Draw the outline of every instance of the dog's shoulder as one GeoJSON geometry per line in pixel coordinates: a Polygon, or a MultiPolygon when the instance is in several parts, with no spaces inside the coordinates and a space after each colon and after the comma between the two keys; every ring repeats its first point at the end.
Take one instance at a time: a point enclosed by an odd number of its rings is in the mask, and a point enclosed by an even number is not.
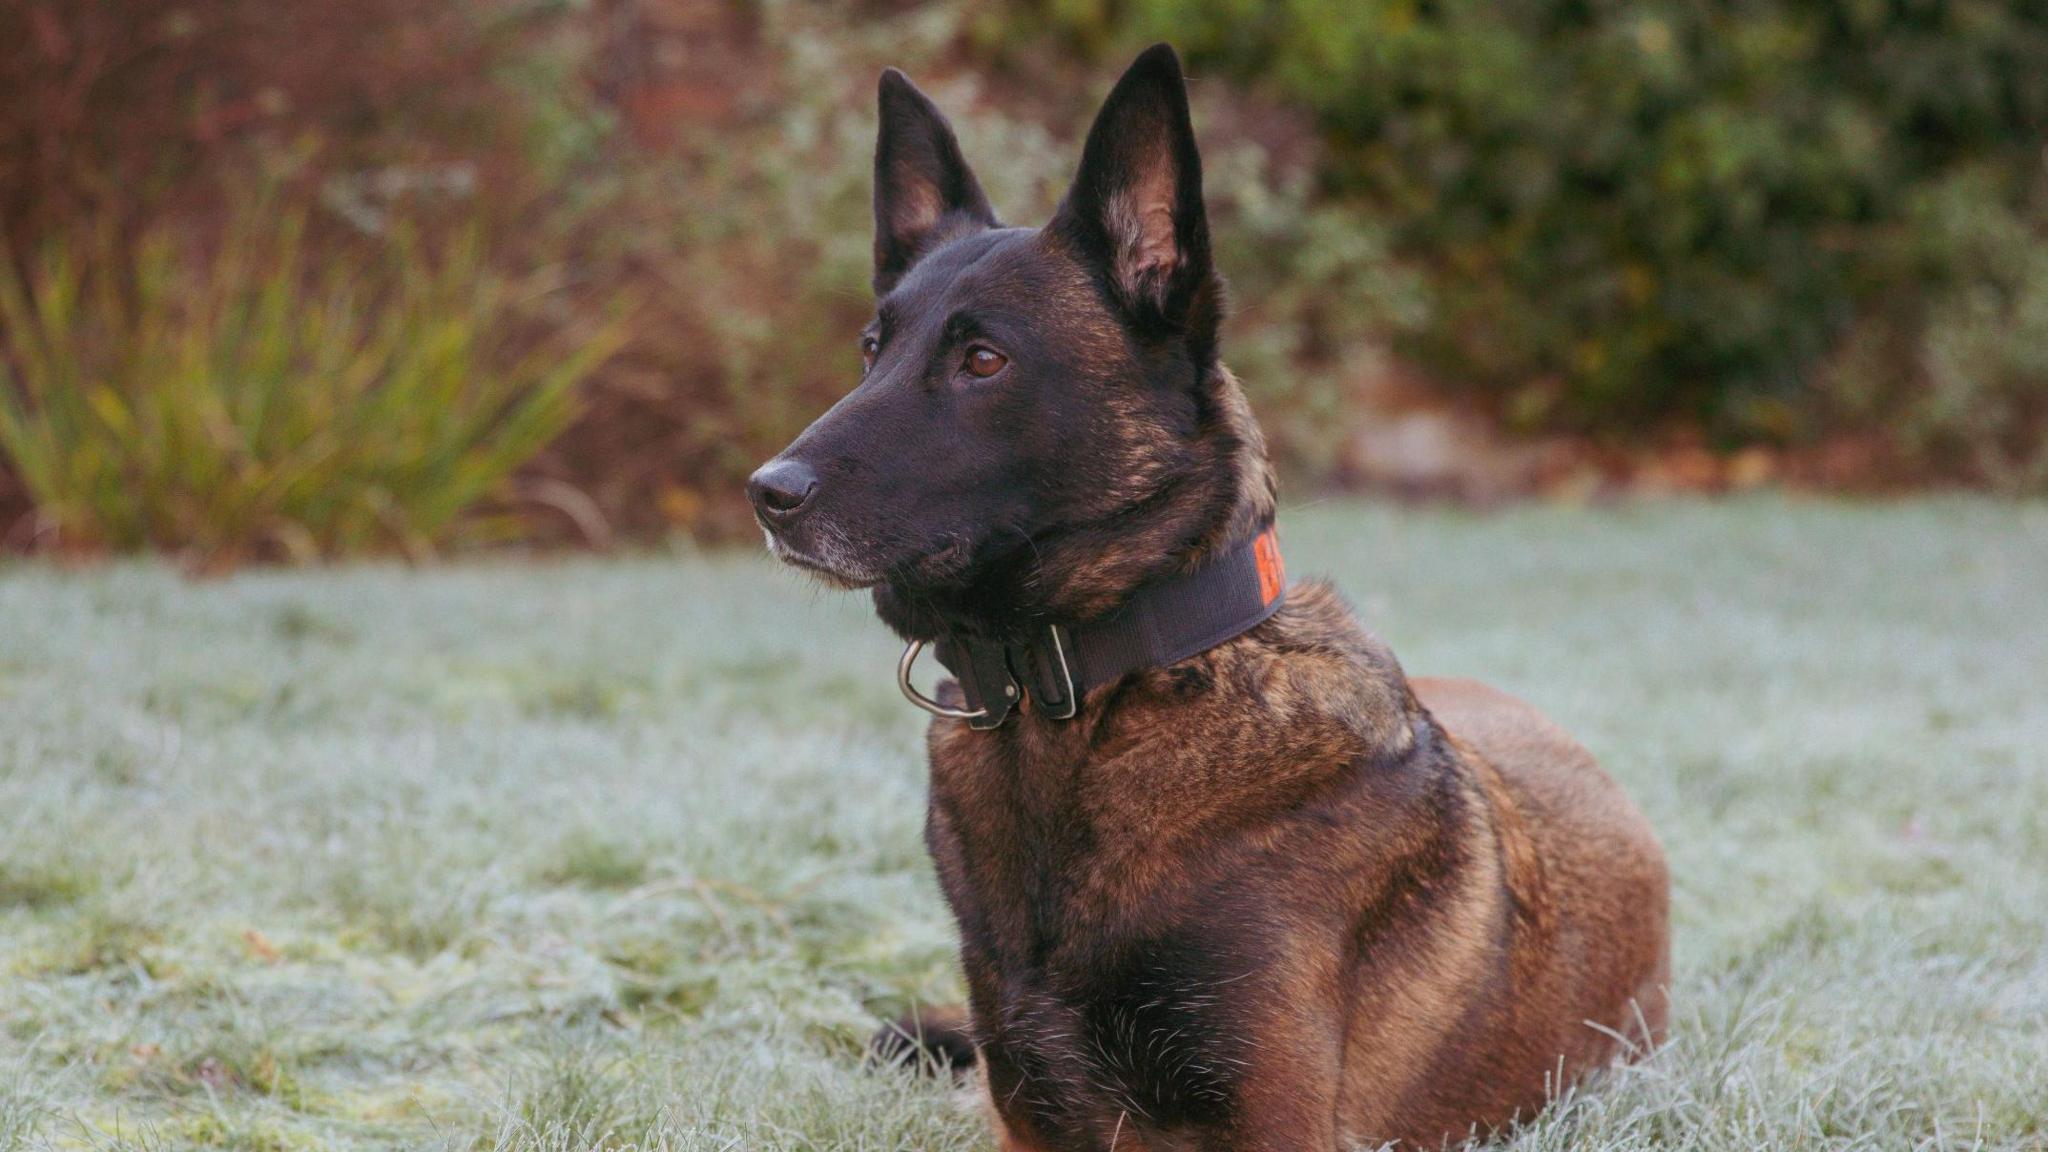
{"type": "Polygon", "coordinates": [[[1246,643],[1218,649],[1217,661],[1229,667],[1237,706],[1263,712],[1271,725],[1325,727],[1346,734],[1358,751],[1379,759],[1401,758],[1413,749],[1416,722],[1423,715],[1398,660],[1385,642],[1365,628],[1350,605],[1330,583],[1311,580],[1293,587],[1280,611],[1246,637],[1246,643]]]}
{"type": "Polygon", "coordinates": [[[1081,716],[1072,722],[1026,720],[991,735],[945,719],[932,725],[928,744],[935,786],[951,800],[1012,810],[1022,793],[1077,787],[1097,817],[1126,808],[1154,819],[1161,789],[1202,798],[1207,809],[1262,809],[1369,766],[1381,769],[1434,758],[1417,754],[1439,739],[1389,647],[1365,628],[1334,588],[1310,581],[1293,587],[1280,611],[1247,633],[1171,666],[1137,673],[1087,701],[1081,716]]]}
{"type": "Polygon", "coordinates": [[[1362,763],[1390,764],[1409,757],[1428,724],[1390,650],[1361,626],[1342,599],[1324,584],[1295,587],[1280,612],[1244,635],[1176,665],[1134,676],[1114,695],[1096,706],[1088,759],[1114,779],[1118,762],[1142,764],[1145,779],[1176,778],[1201,783],[1207,796],[1242,788],[1249,794],[1283,795],[1289,783],[1308,785],[1313,779],[1343,773],[1362,763]]]}

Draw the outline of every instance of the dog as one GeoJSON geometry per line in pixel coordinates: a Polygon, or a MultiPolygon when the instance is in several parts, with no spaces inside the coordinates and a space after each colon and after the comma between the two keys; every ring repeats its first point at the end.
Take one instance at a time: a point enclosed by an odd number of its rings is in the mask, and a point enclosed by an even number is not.
{"type": "Polygon", "coordinates": [[[1668,872],[1646,820],[1583,748],[1528,704],[1475,681],[1410,679],[1326,583],[1285,584],[1274,529],[1275,481],[1245,394],[1218,357],[1225,290],[1212,262],[1199,159],[1179,57],[1164,44],[1140,54],[1101,106],[1067,195],[1042,229],[999,224],[944,115],[897,70],[881,75],[874,194],[874,321],[859,335],[862,381],[747,483],[773,555],[845,589],[870,589],[879,618],[908,642],[900,684],[930,712],[927,843],[958,928],[969,1002],[884,1031],[940,1063],[976,1066],[1002,1149],[1023,1152],[1439,1146],[1532,1117],[1564,1083],[1661,1040],[1666,1022],[1668,872]],[[954,673],[931,698],[916,695],[909,666],[930,645],[954,673]]]}

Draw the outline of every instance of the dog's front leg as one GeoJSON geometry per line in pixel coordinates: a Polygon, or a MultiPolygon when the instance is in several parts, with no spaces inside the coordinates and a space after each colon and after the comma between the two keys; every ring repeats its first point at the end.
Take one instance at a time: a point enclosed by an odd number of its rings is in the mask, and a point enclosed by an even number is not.
{"type": "Polygon", "coordinates": [[[1333,1067],[1328,1075],[1315,1076],[1307,1068],[1299,1066],[1262,1078],[1262,1084],[1246,1086],[1237,1115],[1224,1131],[1203,1141],[1202,1147],[1210,1152],[1331,1152],[1336,1149],[1335,1119],[1336,1081],[1333,1067]]]}
{"type": "Polygon", "coordinates": [[[1208,1152],[1336,1152],[1336,1108],[1340,1085],[1343,1050],[1341,1015],[1331,1002],[1335,997],[1310,995],[1302,1002],[1273,1004],[1255,1017],[1246,1035],[1249,1066],[1235,1088],[1236,1106],[1228,1123],[1213,1134],[1205,1134],[1200,1146],[1208,1152]]]}

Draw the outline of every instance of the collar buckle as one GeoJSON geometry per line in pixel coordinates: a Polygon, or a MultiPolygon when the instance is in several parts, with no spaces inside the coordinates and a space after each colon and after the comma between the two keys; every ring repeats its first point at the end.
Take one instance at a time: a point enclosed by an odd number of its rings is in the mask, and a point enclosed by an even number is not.
{"type": "Polygon", "coordinates": [[[1079,699],[1072,668],[1073,639],[1066,627],[1052,623],[1035,641],[1018,644],[1001,644],[954,641],[956,654],[963,666],[955,670],[970,703],[980,706],[969,709],[951,708],[919,692],[910,680],[916,659],[926,645],[923,640],[910,641],[899,661],[897,680],[901,693],[919,708],[937,717],[966,721],[973,730],[991,730],[1001,726],[1026,694],[1049,719],[1066,720],[1077,715],[1079,699]]]}
{"type": "Polygon", "coordinates": [[[1272,617],[1283,605],[1287,587],[1276,538],[1269,521],[1257,534],[1208,559],[1201,567],[1169,576],[1136,589],[1118,608],[1073,627],[1045,622],[1003,639],[967,634],[948,634],[937,642],[937,657],[956,678],[968,708],[950,708],[916,691],[910,684],[911,667],[925,643],[911,642],[898,665],[899,688],[916,706],[938,717],[965,721],[975,730],[996,730],[1028,699],[1036,714],[1059,722],[1077,717],[1082,694],[1143,668],[1166,668],[1243,634],[1272,617]]]}

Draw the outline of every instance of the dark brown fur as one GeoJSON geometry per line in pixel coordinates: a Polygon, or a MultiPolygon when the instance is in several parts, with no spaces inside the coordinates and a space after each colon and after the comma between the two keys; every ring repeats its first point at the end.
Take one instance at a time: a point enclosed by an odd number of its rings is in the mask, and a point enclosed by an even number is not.
{"type": "MultiPolygon", "coordinates": [[[[1073,720],[1051,720],[1030,706],[993,732],[942,719],[931,725],[928,844],[958,925],[970,1004],[886,1032],[883,1053],[919,1046],[948,1064],[976,1056],[1004,1148],[1022,1150],[1329,1149],[1394,1140],[1430,1147],[1534,1114],[1563,1083],[1663,1034],[1668,966],[1666,865],[1645,820],[1581,747],[1525,703],[1471,681],[1412,681],[1326,584],[1307,583],[1266,623],[1201,655],[1093,690],[1073,720]]],[[[1076,185],[1053,225],[1038,233],[998,228],[939,114],[899,77],[885,78],[877,199],[877,286],[883,297],[869,379],[756,477],[756,503],[778,553],[844,583],[872,586],[882,618],[907,638],[963,631],[1002,635],[1034,620],[1088,618],[1159,575],[1197,564],[1271,517],[1275,493],[1261,437],[1238,384],[1214,357],[1220,287],[1209,270],[1196,164],[1177,62],[1155,48],[1120,83],[1091,136],[1076,185]],[[999,345],[1012,365],[991,382],[958,376],[959,349],[999,345]]]]}
{"type": "Polygon", "coordinates": [[[1249,634],[1172,668],[1135,676],[1064,724],[1026,716],[993,734],[940,720],[930,730],[932,793],[927,839],[963,935],[962,953],[991,1103],[1013,1149],[1115,1149],[1314,1148],[1395,1140],[1431,1145],[1534,1114],[1564,1081],[1611,1060],[1623,1035],[1653,1044],[1665,1026],[1667,874],[1648,825],[1584,750],[1525,703],[1472,681],[1413,681],[1325,584],[1297,586],[1283,611],[1249,634]]]}

